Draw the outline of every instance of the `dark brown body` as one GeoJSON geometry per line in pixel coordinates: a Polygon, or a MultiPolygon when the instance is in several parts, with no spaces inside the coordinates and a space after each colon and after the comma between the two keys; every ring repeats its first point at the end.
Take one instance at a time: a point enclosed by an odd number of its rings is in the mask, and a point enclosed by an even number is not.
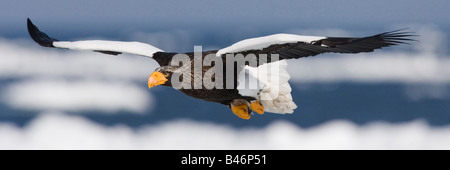
{"type": "MultiPolygon", "coordinates": [[[[240,95],[238,90],[236,89],[237,85],[237,80],[233,80],[233,89],[226,89],[226,76],[227,74],[225,62],[225,58],[222,57],[223,71],[223,88],[217,88],[207,89],[203,85],[201,89],[184,89],[182,88],[178,90],[185,94],[189,96],[207,101],[219,103],[226,105],[229,105],[232,100],[236,99],[244,99],[248,101],[254,100],[256,99],[252,97],[244,96],[240,95]]],[[[169,66],[171,63],[173,57],[179,53],[172,53],[160,52],[162,53],[157,53],[152,57],[162,66],[169,66]]],[[[235,64],[234,69],[233,77],[236,79],[238,74],[242,69],[235,64]]],[[[206,51],[201,53],[203,59],[208,55],[212,54],[214,56],[217,50],[212,51],[206,51]]],[[[214,66],[214,64],[211,66],[204,66],[203,64],[202,71],[202,78],[204,73],[210,69],[214,66]]],[[[194,53],[182,53],[189,56],[190,60],[194,62],[194,53]]],[[[194,75],[194,64],[195,63],[191,62],[191,75],[194,75]]],[[[168,86],[172,86],[169,77],[169,81],[162,85],[168,86]]],[[[192,81],[191,87],[194,87],[194,82],[192,81]]]]}

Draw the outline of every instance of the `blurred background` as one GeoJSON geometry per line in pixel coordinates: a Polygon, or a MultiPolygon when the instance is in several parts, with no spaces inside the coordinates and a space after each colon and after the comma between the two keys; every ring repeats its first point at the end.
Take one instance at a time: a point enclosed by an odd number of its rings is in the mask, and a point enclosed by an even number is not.
{"type": "Polygon", "coordinates": [[[202,0],[184,1],[112,0],[107,2],[98,0],[63,1],[49,0],[22,0],[18,1],[4,1],[0,7],[0,149],[450,149],[450,58],[448,47],[450,24],[448,20],[450,1],[444,0],[421,1],[417,0],[385,0],[371,1],[357,0],[335,1],[331,0],[321,1],[306,0],[264,1],[251,0],[245,1],[212,1],[202,0]],[[288,70],[291,75],[292,96],[298,107],[293,114],[284,115],[268,113],[253,116],[250,120],[243,120],[234,115],[228,107],[191,98],[171,88],[159,86],[148,90],[146,81],[151,73],[158,67],[155,61],[142,57],[130,55],[111,56],[90,52],[72,51],[39,47],[29,38],[26,28],[27,16],[42,30],[59,40],[82,40],[95,39],[146,42],[166,51],[181,52],[193,51],[195,45],[202,45],[204,50],[219,49],[243,39],[278,33],[285,33],[326,36],[365,36],[404,28],[417,34],[417,42],[388,48],[371,53],[351,55],[329,54],[289,61],[288,70]]]}

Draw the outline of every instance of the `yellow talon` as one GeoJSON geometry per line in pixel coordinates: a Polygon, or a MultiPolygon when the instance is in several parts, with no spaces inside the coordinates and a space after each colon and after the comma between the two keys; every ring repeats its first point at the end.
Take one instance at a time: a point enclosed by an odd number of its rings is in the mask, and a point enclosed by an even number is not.
{"type": "Polygon", "coordinates": [[[252,110],[259,114],[264,114],[264,108],[260,103],[259,101],[256,101],[250,104],[251,111],[252,110]]]}
{"type": "Polygon", "coordinates": [[[247,121],[251,117],[248,110],[248,106],[246,105],[237,105],[239,106],[235,106],[231,108],[234,114],[243,119],[247,119],[247,121]]]}
{"type": "Polygon", "coordinates": [[[238,99],[234,99],[230,104],[231,109],[234,114],[243,119],[247,119],[246,120],[250,119],[251,116],[250,113],[248,106],[248,102],[246,100],[238,99]]]}

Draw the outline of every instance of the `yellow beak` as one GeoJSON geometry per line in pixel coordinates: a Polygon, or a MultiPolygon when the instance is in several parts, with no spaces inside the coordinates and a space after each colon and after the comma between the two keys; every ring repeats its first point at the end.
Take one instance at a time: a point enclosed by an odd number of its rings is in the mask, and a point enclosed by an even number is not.
{"type": "Polygon", "coordinates": [[[156,71],[154,72],[150,75],[150,76],[148,80],[148,87],[151,88],[155,86],[163,84],[168,80],[163,73],[161,73],[156,71]]]}

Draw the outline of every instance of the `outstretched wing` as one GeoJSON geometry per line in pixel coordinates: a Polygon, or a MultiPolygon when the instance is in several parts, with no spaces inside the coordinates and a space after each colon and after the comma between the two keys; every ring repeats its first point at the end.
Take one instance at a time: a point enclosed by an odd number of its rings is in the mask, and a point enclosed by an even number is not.
{"type": "Polygon", "coordinates": [[[278,54],[280,59],[294,59],[303,57],[314,56],[323,53],[327,53],[331,52],[336,53],[350,53],[371,52],[379,48],[400,44],[408,44],[409,41],[415,41],[409,37],[414,36],[409,32],[404,32],[400,29],[395,31],[387,32],[371,36],[359,38],[341,37],[304,36],[289,34],[279,34],[243,40],[218,51],[217,56],[223,56],[226,54],[235,54],[240,53],[245,55],[250,53],[255,54],[258,58],[258,54],[278,54]]]}
{"type": "Polygon", "coordinates": [[[155,53],[160,52],[164,51],[151,45],[145,43],[137,42],[108,41],[100,40],[76,41],[60,41],[56,39],[50,37],[46,34],[42,32],[33,24],[28,17],[27,22],[28,31],[32,39],[41,46],[48,47],[62,48],[74,50],[90,50],[101,53],[113,55],[117,55],[123,53],[127,53],[144,56],[152,58],[155,53]]]}

